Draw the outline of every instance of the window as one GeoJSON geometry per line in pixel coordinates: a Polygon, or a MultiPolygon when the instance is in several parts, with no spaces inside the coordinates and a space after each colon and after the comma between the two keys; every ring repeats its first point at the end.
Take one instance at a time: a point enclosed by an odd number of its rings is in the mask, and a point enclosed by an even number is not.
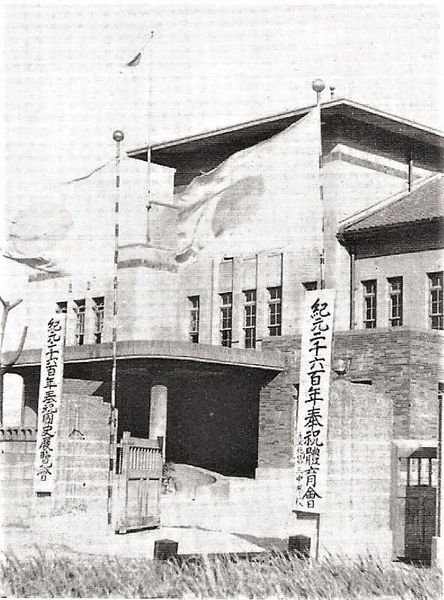
{"type": "Polygon", "coordinates": [[[85,300],[80,300],[74,301],[74,310],[76,314],[76,327],[75,334],[76,344],[80,346],[84,344],[85,324],[85,300]]]}
{"type": "Polygon", "coordinates": [[[436,447],[421,447],[410,455],[407,459],[407,464],[406,483],[407,487],[425,486],[430,487],[435,487],[437,483],[437,469],[438,465],[437,456],[437,451],[436,447]]]}
{"type": "Polygon", "coordinates": [[[281,336],[282,316],[282,290],[281,285],[277,287],[268,288],[269,295],[268,304],[268,328],[270,336],[281,336]]]}
{"type": "Polygon", "coordinates": [[[302,284],[306,292],[307,291],[313,291],[317,290],[318,286],[318,282],[316,281],[312,281],[308,282],[303,282],[302,284]]]}
{"type": "Polygon", "coordinates": [[[376,308],[376,301],[377,285],[376,280],[368,280],[362,282],[364,293],[364,322],[365,328],[376,328],[376,319],[377,315],[376,308]]]}
{"type": "Polygon", "coordinates": [[[58,302],[56,305],[56,313],[67,314],[67,302],[58,302]]]}
{"type": "Polygon", "coordinates": [[[192,296],[188,298],[190,310],[190,317],[189,338],[192,343],[199,343],[199,336],[200,304],[200,300],[199,296],[192,296]]]}
{"type": "Polygon", "coordinates": [[[244,312],[244,321],[245,343],[245,348],[256,348],[256,290],[248,290],[243,292],[245,297],[244,312]]]}
{"type": "Polygon", "coordinates": [[[93,309],[95,318],[94,321],[94,337],[97,344],[102,342],[104,322],[104,297],[93,298],[93,309]]]}
{"type": "Polygon", "coordinates": [[[430,327],[433,329],[443,330],[444,327],[443,322],[443,272],[428,273],[429,283],[429,309],[430,327]]]}
{"type": "Polygon", "coordinates": [[[232,343],[232,293],[230,292],[220,294],[220,296],[222,305],[220,311],[221,309],[221,322],[220,326],[221,338],[221,345],[227,347],[231,347],[232,343]]]}
{"type": "Polygon", "coordinates": [[[388,278],[389,288],[389,321],[392,327],[402,326],[403,322],[403,277],[388,278]]]}

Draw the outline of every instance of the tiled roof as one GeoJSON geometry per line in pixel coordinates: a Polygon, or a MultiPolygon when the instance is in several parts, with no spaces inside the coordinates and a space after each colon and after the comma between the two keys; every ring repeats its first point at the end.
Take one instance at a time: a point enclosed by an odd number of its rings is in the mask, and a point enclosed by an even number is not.
{"type": "Polygon", "coordinates": [[[367,211],[363,214],[357,215],[355,219],[341,227],[340,234],[345,235],[349,233],[378,228],[382,228],[423,221],[428,221],[444,217],[444,174],[425,183],[412,191],[397,197],[390,203],[386,203],[378,210],[377,205],[371,213],[367,211]]]}

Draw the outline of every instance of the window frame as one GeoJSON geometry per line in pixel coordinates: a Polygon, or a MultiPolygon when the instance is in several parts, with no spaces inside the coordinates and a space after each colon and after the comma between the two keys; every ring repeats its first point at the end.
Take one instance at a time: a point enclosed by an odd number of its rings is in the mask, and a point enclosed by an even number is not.
{"type": "Polygon", "coordinates": [[[268,295],[268,322],[267,326],[269,337],[278,337],[282,335],[282,285],[278,286],[273,286],[267,287],[268,295]],[[276,292],[275,296],[272,295],[276,292]]]}
{"type": "Polygon", "coordinates": [[[189,341],[192,343],[199,343],[200,323],[200,295],[194,295],[192,296],[188,296],[189,314],[189,341]]]}
{"type": "Polygon", "coordinates": [[[76,315],[76,320],[75,335],[76,345],[80,346],[84,345],[85,339],[85,331],[86,309],[86,299],[80,299],[78,300],[74,300],[74,304],[73,309],[76,315]]]}
{"type": "Polygon", "coordinates": [[[256,337],[257,315],[257,289],[243,290],[244,298],[244,344],[245,348],[255,349],[256,345],[256,337]]]}
{"type": "Polygon", "coordinates": [[[363,288],[363,323],[365,329],[377,329],[377,279],[370,279],[361,281],[363,288]],[[373,290],[369,291],[368,286],[373,286],[373,290]]]}
{"type": "Polygon", "coordinates": [[[403,325],[404,290],[403,281],[403,277],[401,276],[386,278],[389,286],[389,322],[391,327],[399,327],[403,325]],[[398,289],[393,286],[399,285],[398,289]]]}
{"type": "Polygon", "coordinates": [[[67,314],[68,310],[68,303],[67,301],[64,301],[60,302],[56,302],[56,313],[61,314],[67,314]]]}
{"type": "Polygon", "coordinates": [[[92,298],[93,302],[92,309],[94,313],[94,339],[96,344],[102,343],[103,339],[104,324],[105,318],[105,297],[103,296],[92,298]]]}
{"type": "Polygon", "coordinates": [[[427,273],[428,279],[428,316],[429,328],[436,330],[444,330],[444,317],[443,278],[443,271],[438,271],[436,272],[427,273]],[[438,283],[434,284],[432,279],[436,277],[438,279],[438,283]],[[437,305],[437,311],[434,310],[434,305],[437,305]]]}
{"type": "Polygon", "coordinates": [[[220,313],[220,339],[222,347],[232,347],[233,314],[233,292],[225,292],[220,294],[219,295],[221,300],[220,313]]]}
{"type": "Polygon", "coordinates": [[[318,289],[318,281],[316,280],[312,280],[314,281],[308,281],[302,282],[302,284],[304,288],[305,291],[317,291],[318,289]]]}

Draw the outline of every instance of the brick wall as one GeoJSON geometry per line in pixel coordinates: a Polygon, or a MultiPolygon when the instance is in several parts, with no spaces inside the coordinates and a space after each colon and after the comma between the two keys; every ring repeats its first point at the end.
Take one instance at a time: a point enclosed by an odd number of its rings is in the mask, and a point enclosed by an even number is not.
{"type": "Polygon", "coordinates": [[[273,381],[263,388],[260,394],[259,423],[259,440],[258,445],[259,449],[258,464],[259,468],[288,468],[292,466],[295,414],[295,389],[294,385],[298,380],[298,376],[293,367],[287,371],[280,373],[273,381]]]}
{"type": "Polygon", "coordinates": [[[439,382],[444,382],[444,337],[443,332],[435,332],[431,335],[427,332],[413,331],[411,337],[411,364],[410,397],[411,410],[410,425],[410,439],[437,439],[438,419],[438,402],[437,398],[439,382]]]}
{"type": "MultiPolygon", "coordinates": [[[[444,381],[443,331],[397,330],[376,330],[339,332],[333,336],[333,362],[340,358],[348,360],[348,368],[345,378],[354,381],[371,381],[375,390],[388,396],[393,404],[393,436],[397,438],[418,439],[437,439],[437,421],[438,407],[437,394],[438,382],[444,381]]],[[[292,413],[294,384],[299,381],[299,362],[300,336],[286,336],[279,338],[269,338],[263,342],[263,350],[282,350],[290,357],[288,370],[278,376],[261,391],[259,423],[260,430],[259,443],[259,468],[284,468],[291,465],[293,420],[292,413]]]]}

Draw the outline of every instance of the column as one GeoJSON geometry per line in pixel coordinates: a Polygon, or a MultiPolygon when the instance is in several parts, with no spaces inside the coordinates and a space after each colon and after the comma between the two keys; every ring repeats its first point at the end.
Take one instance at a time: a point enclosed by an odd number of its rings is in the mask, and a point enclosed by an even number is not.
{"type": "Polygon", "coordinates": [[[150,411],[149,434],[149,439],[154,439],[161,437],[163,441],[162,450],[163,457],[166,457],[166,444],[167,422],[167,407],[168,389],[164,382],[156,382],[151,386],[150,397],[150,411]]]}

